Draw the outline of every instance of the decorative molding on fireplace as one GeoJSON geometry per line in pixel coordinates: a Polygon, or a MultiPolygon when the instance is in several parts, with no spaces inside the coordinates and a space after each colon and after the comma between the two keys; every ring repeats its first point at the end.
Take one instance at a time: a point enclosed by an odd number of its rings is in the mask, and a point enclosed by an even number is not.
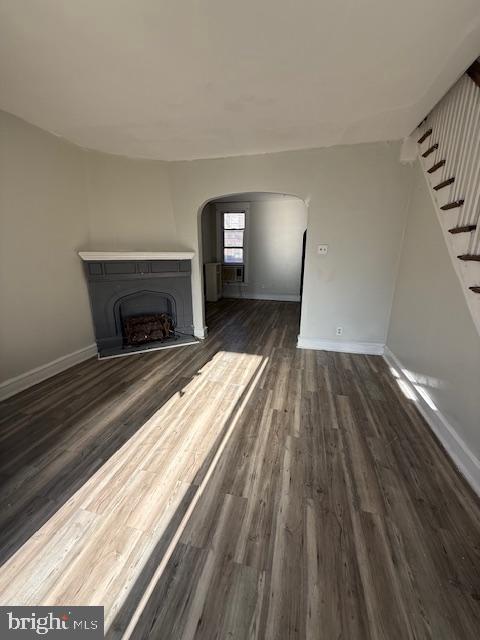
{"type": "MultiPolygon", "coordinates": [[[[101,358],[119,355],[129,355],[136,352],[164,347],[168,344],[195,344],[193,320],[191,274],[193,253],[153,252],[142,253],[126,252],[80,252],[87,281],[98,353],[101,358]],[[156,340],[146,338],[142,344],[132,343],[126,334],[125,323],[129,318],[147,316],[163,315],[173,323],[174,332],[156,340]],[[188,255],[188,258],[172,259],[174,255],[188,255]]],[[[155,329],[162,332],[160,325],[155,329]]]]}
{"type": "Polygon", "coordinates": [[[97,352],[96,344],[92,344],[69,354],[60,357],[48,363],[44,364],[24,373],[0,383],[0,401],[4,400],[55,375],[89,358],[96,356],[97,352]]]}
{"type": "Polygon", "coordinates": [[[77,254],[85,261],[127,261],[160,260],[191,260],[195,254],[194,252],[129,252],[123,251],[117,252],[82,251],[77,254]]]}

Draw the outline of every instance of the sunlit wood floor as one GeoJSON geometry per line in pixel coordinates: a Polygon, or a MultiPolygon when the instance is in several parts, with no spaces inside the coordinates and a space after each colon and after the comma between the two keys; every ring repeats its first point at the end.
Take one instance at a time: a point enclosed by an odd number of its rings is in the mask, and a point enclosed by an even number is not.
{"type": "Polygon", "coordinates": [[[299,308],[296,303],[235,300],[212,304],[208,311],[209,337],[202,344],[102,362],[91,359],[1,404],[0,604],[104,604],[107,637],[158,638],[162,640],[259,638],[279,639],[478,639],[480,635],[480,505],[458,474],[380,357],[296,350],[299,308]]]}

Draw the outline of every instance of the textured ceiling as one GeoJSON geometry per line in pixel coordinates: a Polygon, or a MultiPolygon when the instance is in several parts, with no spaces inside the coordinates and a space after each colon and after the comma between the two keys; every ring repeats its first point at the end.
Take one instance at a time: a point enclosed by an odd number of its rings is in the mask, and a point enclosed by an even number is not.
{"type": "Polygon", "coordinates": [[[165,0],[0,0],[0,108],[85,147],[123,155],[171,160],[237,155],[370,141],[398,139],[409,133],[480,51],[480,0],[165,0]]]}

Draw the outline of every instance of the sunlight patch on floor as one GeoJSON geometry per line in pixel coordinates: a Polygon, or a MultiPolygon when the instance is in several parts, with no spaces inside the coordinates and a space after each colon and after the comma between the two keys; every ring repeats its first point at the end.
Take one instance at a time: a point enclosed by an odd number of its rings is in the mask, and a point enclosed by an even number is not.
{"type": "MultiPolygon", "coordinates": [[[[96,604],[105,606],[105,629],[112,623],[176,514],[188,513],[205,480],[209,477],[237,421],[264,371],[268,358],[254,354],[220,351],[213,356],[188,383],[178,390],[105,462],[5,564],[1,571],[3,587],[0,596],[3,604],[96,604]],[[27,595],[20,602],[18,596],[20,592],[27,595]],[[99,593],[109,594],[99,602],[99,593]],[[194,494],[192,501],[188,496],[189,492],[194,494]]],[[[177,542],[177,533],[172,531],[173,541],[177,542]]]]}

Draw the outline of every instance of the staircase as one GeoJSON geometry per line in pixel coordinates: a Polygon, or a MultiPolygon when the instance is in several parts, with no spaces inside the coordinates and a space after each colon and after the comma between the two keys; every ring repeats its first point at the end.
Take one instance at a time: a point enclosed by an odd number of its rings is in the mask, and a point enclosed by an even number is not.
{"type": "Polygon", "coordinates": [[[467,302],[480,335],[480,123],[480,58],[463,75],[419,126],[416,132],[420,159],[444,234],[457,274],[460,278],[467,302]]]}

